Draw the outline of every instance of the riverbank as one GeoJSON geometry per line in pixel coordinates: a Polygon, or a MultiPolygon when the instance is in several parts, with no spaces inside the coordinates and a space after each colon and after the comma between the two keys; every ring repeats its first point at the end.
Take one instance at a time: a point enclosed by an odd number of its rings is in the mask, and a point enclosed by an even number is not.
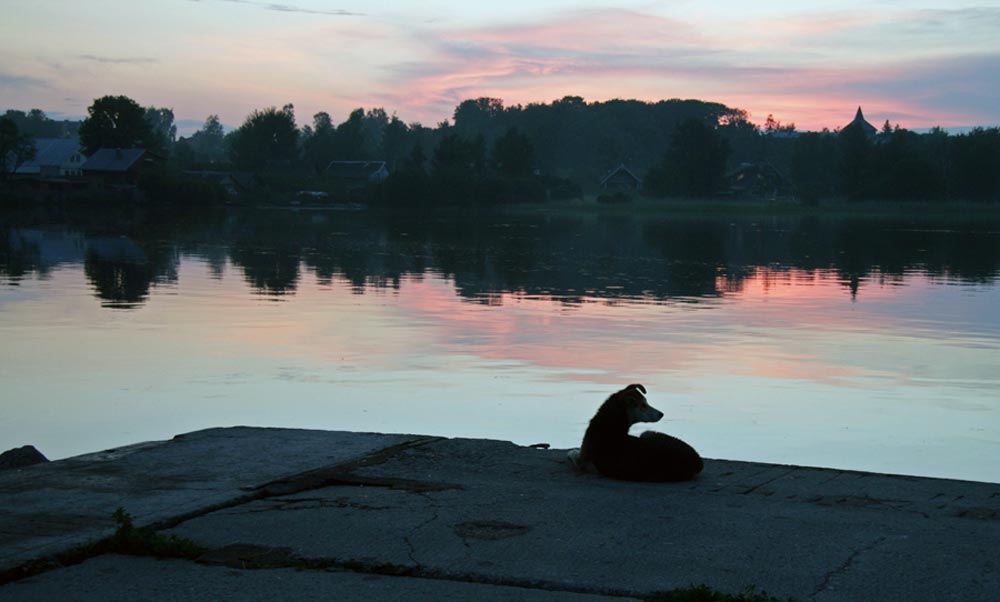
{"type": "Polygon", "coordinates": [[[793,198],[778,199],[722,197],[704,199],[686,198],[661,199],[638,195],[618,203],[606,203],[598,201],[599,195],[587,195],[581,199],[532,204],[524,203],[505,206],[498,210],[522,214],[660,216],[666,215],[732,217],[763,215],[793,217],[885,217],[900,218],[941,217],[1000,216],[1000,203],[958,200],[952,201],[899,201],[877,200],[852,201],[829,199],[810,204],[803,203],[793,198]]]}
{"type": "Polygon", "coordinates": [[[752,585],[775,596],[818,601],[987,599],[1000,589],[1000,485],[709,459],[699,479],[681,484],[624,483],[574,471],[565,460],[565,450],[535,449],[500,441],[281,429],[233,428],[209,430],[0,473],[2,551],[0,600],[275,599],[294,593],[295,599],[457,599],[590,600],[636,598],[704,582],[722,592],[739,592],[752,585]],[[116,508],[127,511],[137,524],[193,543],[204,552],[194,561],[80,554],[81,546],[114,534],[116,508]]]}

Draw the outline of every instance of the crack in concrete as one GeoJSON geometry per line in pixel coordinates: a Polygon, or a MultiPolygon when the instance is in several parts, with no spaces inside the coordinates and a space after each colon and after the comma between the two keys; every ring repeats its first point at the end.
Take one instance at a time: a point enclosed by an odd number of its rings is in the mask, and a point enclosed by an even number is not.
{"type": "Polygon", "coordinates": [[[834,475],[827,479],[821,481],[818,485],[821,486],[826,485],[835,480],[840,478],[844,473],[840,472],[836,472],[834,475]]]}
{"type": "Polygon", "coordinates": [[[819,595],[831,587],[831,582],[838,576],[846,573],[861,554],[871,551],[888,538],[885,536],[881,536],[872,542],[852,552],[841,565],[825,574],[822,580],[810,595],[808,600],[813,600],[819,595]]]}
{"type": "Polygon", "coordinates": [[[249,494],[231,500],[153,523],[149,527],[155,530],[170,529],[190,520],[218,511],[230,509],[252,502],[285,496],[335,486],[384,487],[416,492],[462,489],[460,485],[419,481],[407,479],[381,478],[356,476],[351,472],[360,468],[385,463],[398,453],[442,440],[442,437],[422,437],[383,449],[358,459],[299,473],[256,486],[244,488],[249,494]]]}
{"type": "Polygon", "coordinates": [[[779,475],[751,487],[745,491],[739,492],[740,495],[748,495],[767,485],[783,478],[797,471],[799,467],[793,467],[779,475]]]}
{"type": "Polygon", "coordinates": [[[309,498],[275,499],[262,500],[268,504],[267,507],[242,510],[235,508],[226,514],[234,516],[274,512],[292,512],[313,510],[327,508],[334,508],[339,509],[350,508],[367,511],[377,511],[393,509],[393,506],[376,506],[353,501],[349,497],[342,496],[335,498],[309,498]]]}
{"type": "Polygon", "coordinates": [[[439,508],[436,501],[432,497],[425,493],[417,493],[422,497],[428,500],[431,511],[431,517],[411,529],[404,537],[404,541],[409,548],[408,555],[409,560],[417,570],[422,570],[422,565],[416,558],[416,547],[410,537],[414,535],[420,530],[439,519],[439,508]]]}
{"type": "MultiPolygon", "coordinates": [[[[384,463],[401,452],[443,440],[443,437],[421,437],[403,443],[391,446],[354,460],[293,475],[257,486],[240,488],[247,494],[168,518],[137,526],[157,531],[172,529],[185,522],[219,511],[229,510],[257,501],[333,486],[373,486],[404,490],[419,493],[452,489],[464,489],[459,485],[427,482],[405,479],[359,477],[351,473],[355,470],[384,463]]],[[[30,560],[18,566],[0,572],[0,586],[48,571],[82,562],[94,556],[73,556],[74,550],[82,549],[86,545],[79,545],[70,550],[52,554],[30,560]],[[68,564],[59,558],[72,556],[74,561],[68,564]]],[[[90,545],[98,544],[101,540],[95,540],[90,545]]]]}
{"type": "Polygon", "coordinates": [[[929,514],[919,510],[907,507],[911,503],[907,500],[900,500],[875,498],[865,495],[861,496],[847,495],[819,495],[804,500],[809,503],[821,506],[835,507],[839,506],[852,507],[859,507],[880,510],[889,510],[902,513],[912,514],[926,518],[930,518],[929,514]]]}
{"type": "MultiPolygon", "coordinates": [[[[627,598],[644,598],[649,592],[580,585],[542,580],[501,577],[471,572],[457,572],[426,568],[411,558],[412,566],[398,565],[390,563],[376,563],[369,560],[362,560],[335,558],[303,558],[294,555],[289,548],[235,543],[210,551],[193,562],[210,566],[223,566],[244,570],[266,570],[288,568],[319,571],[344,570],[363,574],[445,581],[473,584],[501,586],[564,593],[570,593],[627,598]]],[[[438,516],[436,515],[423,524],[428,524],[438,516]]]]}

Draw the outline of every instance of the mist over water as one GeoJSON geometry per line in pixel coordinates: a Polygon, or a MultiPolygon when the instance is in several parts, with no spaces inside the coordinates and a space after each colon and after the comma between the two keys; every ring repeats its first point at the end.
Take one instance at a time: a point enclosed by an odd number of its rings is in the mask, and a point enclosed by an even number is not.
{"type": "Polygon", "coordinates": [[[269,210],[182,212],[5,213],[0,222],[0,449],[31,443],[52,459],[214,426],[242,424],[495,438],[576,447],[590,416],[607,395],[630,382],[642,382],[666,419],[650,427],[685,438],[705,456],[1000,482],[1000,310],[1000,224],[989,219],[654,216],[527,214],[435,214],[269,210]]]}

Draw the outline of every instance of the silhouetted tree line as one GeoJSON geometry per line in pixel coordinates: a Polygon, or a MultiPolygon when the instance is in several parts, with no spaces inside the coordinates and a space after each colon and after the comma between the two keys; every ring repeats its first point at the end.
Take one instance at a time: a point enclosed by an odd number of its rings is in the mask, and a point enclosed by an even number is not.
{"type": "Polygon", "coordinates": [[[462,101],[448,120],[431,127],[405,122],[381,108],[355,109],[339,124],[326,112],[315,113],[310,124],[298,127],[292,104],[252,111],[238,128],[225,133],[217,115],[210,115],[195,134],[177,139],[172,109],[141,106],[125,95],[96,98],[83,122],[53,121],[39,111],[6,111],[4,140],[15,140],[18,133],[36,136],[79,134],[84,149],[141,146],[170,159],[163,182],[191,169],[233,169],[268,175],[271,186],[292,190],[306,188],[343,192],[336,182],[324,175],[331,161],[385,161],[391,175],[381,186],[363,192],[365,200],[387,204],[488,204],[578,197],[585,190],[594,190],[607,171],[622,163],[644,179],[644,193],[655,197],[710,197],[728,192],[727,175],[744,163],[768,164],[786,180],[784,191],[810,204],[826,198],[908,200],[1000,200],[1000,128],[978,128],[966,134],[950,135],[938,128],[924,135],[887,124],[874,138],[857,129],[800,133],[769,116],[762,127],[750,122],[745,111],[717,103],[689,100],[587,102],[573,95],[548,103],[505,106],[501,99],[487,97],[462,101]]]}
{"type": "Polygon", "coordinates": [[[77,134],[81,122],[72,120],[53,120],[43,111],[37,108],[26,111],[10,109],[5,111],[3,118],[10,119],[21,133],[31,138],[60,138],[69,137],[77,134]]]}
{"type": "Polygon", "coordinates": [[[891,128],[887,122],[882,131],[872,139],[855,130],[833,133],[805,133],[790,142],[792,149],[789,165],[789,172],[801,199],[808,202],[830,197],[842,197],[852,200],[878,199],[899,200],[936,200],[959,199],[985,201],[1000,201],[1000,128],[977,128],[966,134],[949,135],[938,127],[925,135],[897,127],[891,128]]]}

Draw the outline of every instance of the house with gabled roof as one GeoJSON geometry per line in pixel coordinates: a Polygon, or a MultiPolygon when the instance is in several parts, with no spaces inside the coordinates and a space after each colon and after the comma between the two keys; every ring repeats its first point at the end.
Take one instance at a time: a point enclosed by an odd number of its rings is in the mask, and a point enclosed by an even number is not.
{"type": "Polygon", "coordinates": [[[159,157],[143,148],[100,148],[82,166],[82,170],[85,176],[98,179],[109,185],[133,185],[137,183],[140,172],[149,166],[159,162],[159,157]]]}
{"type": "Polygon", "coordinates": [[[82,175],[82,166],[88,157],[84,155],[78,138],[34,138],[36,153],[34,158],[21,164],[13,174],[17,176],[38,177],[44,178],[76,176],[82,175]]]}
{"type": "Polygon", "coordinates": [[[609,171],[607,175],[601,180],[600,185],[602,189],[609,190],[639,190],[642,185],[642,180],[638,177],[621,162],[617,167],[609,171]]]}
{"type": "Polygon", "coordinates": [[[326,174],[333,178],[343,181],[351,187],[360,187],[368,184],[382,182],[390,175],[385,161],[331,161],[326,170],[326,174]]]}
{"type": "Polygon", "coordinates": [[[765,161],[758,161],[754,162],[744,162],[724,175],[729,194],[739,197],[765,198],[774,199],[788,192],[789,182],[773,165],[765,161]]]}

